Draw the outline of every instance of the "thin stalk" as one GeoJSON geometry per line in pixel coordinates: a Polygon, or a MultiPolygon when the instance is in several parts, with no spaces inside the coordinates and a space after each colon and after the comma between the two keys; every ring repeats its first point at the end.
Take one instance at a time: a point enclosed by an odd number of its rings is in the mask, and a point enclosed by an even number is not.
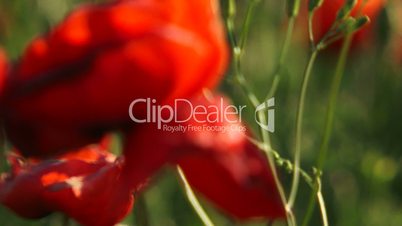
{"type": "Polygon", "coordinates": [[[317,169],[321,171],[326,158],[328,146],[332,131],[335,112],[337,101],[338,96],[342,79],[344,74],[347,58],[349,51],[353,35],[349,35],[345,37],[345,38],[335,72],[335,76],[333,78],[331,85],[326,116],[326,120],[323,138],[322,141],[319,152],[319,157],[317,163],[317,169]]]}
{"type": "MultiPolygon", "coordinates": [[[[252,104],[253,108],[256,108],[259,104],[260,102],[256,96],[251,90],[243,74],[240,70],[241,69],[235,69],[235,79],[238,84],[247,98],[250,103],[252,104]]],[[[234,63],[239,65],[238,68],[240,68],[240,62],[236,62],[234,63]]]]}
{"type": "MultiPolygon", "coordinates": [[[[279,193],[284,206],[286,206],[286,198],[284,190],[282,185],[279,179],[275,166],[275,162],[270,151],[271,149],[271,143],[268,132],[260,127],[259,126],[261,138],[264,145],[264,153],[266,153],[269,163],[272,174],[279,193]]],[[[241,73],[240,54],[236,54],[236,47],[234,47],[234,54],[235,74],[235,78],[242,90],[245,94],[250,102],[255,109],[259,105],[259,101],[255,95],[251,90],[248,85],[243,74],[241,73]]],[[[293,226],[295,224],[294,216],[290,209],[286,209],[287,213],[287,217],[288,225],[293,226]]],[[[263,112],[258,112],[257,117],[261,123],[266,124],[266,118],[263,112]]]]}
{"type": "Polygon", "coordinates": [[[326,209],[324,198],[320,189],[318,193],[317,192],[317,197],[320,208],[320,210],[322,218],[323,226],[329,226],[327,214],[326,209]]]}
{"type": "MultiPolygon", "coordinates": [[[[286,197],[282,184],[280,180],[276,169],[275,164],[274,158],[271,151],[272,149],[270,143],[269,132],[260,127],[260,132],[264,146],[264,152],[266,155],[269,162],[270,168],[281,199],[286,211],[287,217],[287,224],[290,226],[296,226],[296,220],[291,208],[288,208],[286,204],[286,197]]],[[[258,112],[257,116],[261,123],[266,124],[267,120],[265,114],[258,112]]]]}
{"type": "Polygon", "coordinates": [[[287,204],[290,209],[292,208],[295,202],[298,190],[299,185],[300,173],[300,166],[301,150],[302,132],[303,116],[304,112],[306,95],[308,86],[312,71],[312,69],[318,54],[318,50],[314,49],[311,54],[303,76],[303,80],[299,97],[299,101],[296,118],[295,149],[294,167],[292,183],[289,199],[287,204]]]}
{"type": "Polygon", "coordinates": [[[210,218],[201,205],[198,200],[191,187],[188,182],[184,173],[178,165],[177,170],[179,175],[182,182],[183,183],[187,198],[195,211],[205,226],[214,226],[210,218]]]}
{"type": "MultiPolygon", "coordinates": [[[[321,180],[319,175],[320,174],[316,175],[316,180],[313,189],[314,193],[313,191],[311,194],[312,197],[309,197],[313,199],[314,200],[316,198],[320,208],[320,210],[323,226],[328,226],[329,224],[327,215],[325,202],[321,189],[321,180]]],[[[307,211],[303,220],[302,226],[306,226],[309,224],[309,220],[312,216],[314,209],[315,202],[312,203],[314,204],[311,209],[310,207],[307,211]]]]}
{"type": "Polygon", "coordinates": [[[288,54],[289,49],[293,34],[295,24],[296,20],[296,16],[295,18],[294,16],[289,18],[287,30],[284,43],[279,57],[279,61],[277,67],[273,76],[273,79],[271,87],[267,95],[266,99],[268,99],[274,96],[278,87],[286,58],[288,54]]]}
{"type": "Polygon", "coordinates": [[[241,58],[243,51],[244,46],[247,39],[248,34],[252,16],[257,0],[253,0],[249,3],[245,21],[243,24],[243,27],[240,40],[240,45],[238,44],[235,33],[234,28],[234,22],[236,14],[236,2],[233,0],[229,0],[229,5],[227,23],[228,31],[232,48],[233,48],[233,59],[235,79],[242,89],[250,103],[252,104],[255,109],[258,106],[260,102],[249,86],[242,72],[241,67],[241,58]]]}
{"type": "MultiPolygon", "coordinates": [[[[293,163],[289,160],[282,157],[281,156],[277,151],[271,148],[269,152],[270,152],[274,159],[276,165],[284,170],[288,172],[293,173],[293,167],[294,169],[293,163]]],[[[314,188],[314,182],[313,177],[310,176],[304,169],[300,168],[300,173],[302,177],[306,183],[309,187],[314,188]]],[[[258,147],[261,151],[266,151],[264,146],[265,145],[257,141],[252,138],[248,137],[248,140],[258,147]]]]}
{"type": "Polygon", "coordinates": [[[239,46],[241,50],[243,50],[248,36],[249,30],[253,15],[254,15],[254,10],[259,0],[250,0],[249,4],[248,4],[246,16],[244,21],[242,30],[240,38],[239,46]]]}
{"type": "MultiPolygon", "coordinates": [[[[322,140],[316,165],[318,171],[322,171],[322,169],[326,159],[328,146],[332,131],[335,111],[336,107],[337,99],[343,75],[345,70],[346,62],[352,40],[354,34],[348,34],[345,38],[341,51],[337,64],[335,72],[331,85],[330,92],[327,109],[325,126],[324,130],[324,134],[322,140]]],[[[310,220],[315,207],[315,200],[317,191],[313,191],[310,197],[309,206],[308,204],[307,213],[303,221],[303,226],[307,226],[310,220]]],[[[321,211],[322,214],[322,208],[321,211]]]]}
{"type": "MultiPolygon", "coordinates": [[[[231,43],[233,54],[234,77],[251,104],[252,104],[255,109],[260,103],[260,102],[249,86],[242,72],[241,63],[241,58],[243,50],[241,46],[238,45],[236,37],[234,31],[234,21],[236,14],[236,4],[234,0],[229,0],[229,5],[227,23],[228,31],[231,43]]],[[[275,162],[270,151],[271,149],[271,144],[268,132],[260,127],[260,133],[264,148],[274,179],[276,185],[282,201],[284,206],[286,207],[286,198],[284,190],[282,185],[279,179],[275,165],[275,162]]],[[[241,40],[246,40],[248,33],[250,22],[251,14],[246,17],[250,18],[244,24],[243,32],[248,32],[241,34],[241,40]]],[[[296,226],[294,216],[291,210],[286,209],[287,215],[287,221],[289,226],[296,226]]],[[[257,116],[261,123],[266,123],[267,120],[263,112],[259,112],[257,116]]],[[[248,14],[252,13],[252,10],[248,10],[248,14]]],[[[256,1],[254,1],[249,4],[255,4],[256,1]]]]}
{"type": "Polygon", "coordinates": [[[236,14],[236,4],[235,0],[229,0],[228,5],[228,16],[226,21],[226,25],[227,25],[229,39],[233,47],[234,46],[238,46],[237,43],[237,41],[234,30],[235,25],[234,22],[236,14]]]}
{"type": "Polygon", "coordinates": [[[314,48],[315,45],[314,38],[313,25],[314,11],[310,11],[312,12],[309,12],[308,19],[308,27],[309,39],[311,48],[314,48]]]}
{"type": "Polygon", "coordinates": [[[315,198],[317,193],[317,189],[313,189],[310,195],[309,202],[306,213],[305,212],[304,218],[302,224],[302,226],[308,226],[310,219],[311,219],[314,212],[315,206],[315,198]]]}

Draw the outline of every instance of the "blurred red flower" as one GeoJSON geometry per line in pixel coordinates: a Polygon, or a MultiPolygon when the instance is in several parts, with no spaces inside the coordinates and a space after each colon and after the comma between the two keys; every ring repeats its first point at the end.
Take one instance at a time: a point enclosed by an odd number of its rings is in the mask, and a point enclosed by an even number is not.
{"type": "MultiPolygon", "coordinates": [[[[112,225],[121,219],[131,207],[132,201],[131,191],[136,190],[165,165],[179,165],[187,176],[189,182],[194,188],[226,213],[242,220],[253,218],[284,218],[285,211],[276,187],[269,164],[258,148],[248,140],[245,128],[235,114],[223,111],[219,106],[227,108],[228,102],[217,103],[220,97],[198,97],[203,88],[212,88],[219,82],[227,63],[227,44],[216,0],[200,1],[178,0],[129,0],[99,5],[90,5],[79,8],[48,34],[33,41],[6,80],[4,95],[0,102],[8,137],[24,157],[31,157],[23,167],[14,162],[14,172],[3,179],[0,189],[0,200],[11,209],[25,217],[40,217],[52,211],[63,211],[84,225],[112,225]],[[222,120],[190,120],[182,123],[170,122],[167,126],[201,126],[201,130],[171,133],[157,128],[155,123],[135,124],[129,117],[128,111],[131,101],[142,98],[157,99],[159,104],[171,106],[177,98],[187,98],[191,104],[207,107],[208,111],[217,108],[215,115],[222,120]],[[107,132],[116,129],[125,133],[123,160],[107,161],[109,154],[101,152],[94,163],[76,152],[55,158],[60,152],[64,152],[98,141],[107,132]],[[52,156],[58,161],[33,160],[32,156],[42,158],[52,156]],[[225,131],[209,128],[227,128],[225,131]],[[26,188],[33,192],[26,193],[26,188]]],[[[143,104],[129,112],[138,117],[144,117],[148,112],[143,104]]],[[[181,117],[193,109],[181,105],[176,113],[181,117]]]]}
{"type": "MultiPolygon", "coordinates": [[[[127,162],[123,170],[123,176],[134,187],[138,186],[160,169],[164,165],[168,163],[181,166],[193,188],[202,194],[229,215],[241,220],[264,217],[273,219],[285,217],[285,211],[283,206],[267,161],[258,148],[249,141],[245,126],[238,120],[237,115],[222,111],[230,105],[227,99],[221,96],[206,98],[202,96],[191,99],[192,106],[204,106],[207,110],[206,114],[198,115],[197,119],[193,118],[185,123],[172,123],[168,126],[176,126],[180,125],[189,129],[184,132],[171,132],[157,129],[155,124],[146,124],[142,127],[137,128],[127,137],[124,151],[124,155],[127,162]],[[204,117],[210,113],[223,120],[212,122],[204,117]]],[[[177,118],[186,118],[190,109],[185,106],[180,106],[177,118]]]]}
{"type": "MultiPolygon", "coordinates": [[[[229,105],[227,99],[221,96],[206,98],[202,96],[191,100],[192,106],[204,106],[207,112],[180,124],[172,122],[168,126],[185,126],[188,130],[184,132],[173,132],[157,129],[155,124],[145,124],[137,127],[126,135],[123,156],[121,160],[113,161],[114,156],[106,152],[107,141],[97,146],[90,146],[80,151],[65,154],[54,160],[41,160],[32,158],[25,160],[19,155],[11,155],[12,173],[3,177],[0,187],[0,201],[20,215],[26,217],[42,217],[53,211],[62,211],[85,225],[112,225],[122,219],[131,207],[132,201],[131,192],[143,187],[153,175],[166,165],[177,165],[181,167],[192,187],[227,214],[240,220],[259,218],[278,219],[286,215],[268,163],[261,151],[250,141],[245,127],[233,112],[224,111],[229,105]],[[109,214],[102,214],[109,209],[120,210],[109,214]],[[101,214],[104,218],[94,217],[101,214]],[[210,115],[216,118],[211,121],[210,115]]],[[[178,118],[185,117],[190,113],[190,105],[179,107],[178,118]]]]}
{"type": "MultiPolygon", "coordinates": [[[[6,83],[5,97],[2,102],[2,108],[6,124],[6,130],[10,139],[25,156],[47,155],[95,142],[108,130],[127,126],[129,119],[127,112],[130,102],[137,98],[155,98],[162,102],[169,102],[175,98],[192,96],[203,88],[213,88],[223,75],[227,62],[227,46],[224,30],[221,23],[217,1],[213,0],[205,1],[171,0],[167,1],[146,0],[122,1],[100,5],[91,5],[80,7],[69,15],[67,19],[57,26],[46,36],[38,38],[31,43],[17,66],[13,69],[10,77],[6,83]]],[[[144,109],[135,109],[137,115],[144,114],[144,109]]]]}
{"type": "Polygon", "coordinates": [[[63,212],[83,225],[101,225],[109,226],[117,223],[131,211],[133,203],[133,196],[128,188],[120,178],[123,163],[122,159],[117,159],[100,145],[92,145],[60,157],[56,159],[43,160],[29,159],[24,158],[16,152],[10,153],[8,157],[11,167],[11,172],[1,175],[0,186],[0,202],[21,216],[28,218],[39,218],[47,215],[55,211],[63,212]]]}

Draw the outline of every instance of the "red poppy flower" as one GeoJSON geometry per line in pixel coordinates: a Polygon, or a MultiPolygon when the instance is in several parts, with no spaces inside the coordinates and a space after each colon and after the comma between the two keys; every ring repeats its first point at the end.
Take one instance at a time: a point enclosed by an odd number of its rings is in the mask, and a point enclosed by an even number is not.
{"type": "Polygon", "coordinates": [[[268,164],[265,157],[261,153],[259,149],[248,140],[246,130],[237,117],[233,109],[223,97],[218,97],[207,100],[203,97],[192,99],[191,104],[185,103],[179,106],[178,119],[187,119],[197,106],[199,114],[182,123],[171,123],[159,129],[155,124],[148,124],[133,131],[127,138],[124,154],[127,161],[123,171],[123,176],[134,188],[142,183],[160,169],[165,163],[177,164],[182,168],[193,188],[203,195],[226,213],[242,220],[261,217],[267,217],[272,219],[285,217],[285,212],[268,164]],[[171,131],[174,126],[179,131],[171,131]]]}
{"type": "Polygon", "coordinates": [[[28,164],[22,166],[13,160],[13,175],[6,177],[0,187],[0,201],[24,217],[40,217],[52,211],[63,211],[84,225],[111,225],[103,222],[118,222],[131,207],[129,191],[136,190],[165,165],[180,165],[193,188],[226,213],[240,220],[255,218],[283,218],[285,214],[268,162],[258,149],[247,138],[246,129],[241,123],[227,100],[222,97],[211,98],[199,97],[178,106],[179,111],[177,117],[183,123],[171,122],[165,126],[175,127],[179,126],[186,127],[187,130],[172,132],[165,128],[158,129],[156,124],[145,124],[134,129],[126,138],[124,153],[124,163],[120,161],[112,162],[107,160],[114,157],[106,152],[88,148],[80,152],[65,154],[56,161],[44,161],[31,159],[28,164]],[[105,218],[95,217],[98,213],[112,209],[122,210],[113,212],[117,215],[104,214],[105,218]],[[202,110],[194,117],[194,106],[202,110]],[[21,193],[27,196],[20,200],[21,193]],[[26,194],[25,189],[33,191],[26,194]]]}
{"type": "MultiPolygon", "coordinates": [[[[367,25],[363,28],[356,34],[354,38],[354,42],[362,42],[365,40],[370,40],[372,37],[372,32],[376,19],[379,14],[385,3],[385,0],[358,0],[358,2],[351,12],[351,16],[356,17],[360,15],[367,15],[371,19],[371,23],[367,25]]],[[[314,30],[317,41],[324,36],[328,32],[332,25],[335,20],[336,16],[338,12],[342,7],[346,1],[344,0],[325,0],[322,5],[316,12],[314,17],[314,30]]]]}
{"type": "MultiPolygon", "coordinates": [[[[154,0],[139,0],[137,1],[122,1],[101,5],[88,5],[77,9],[47,35],[36,39],[29,46],[7,81],[5,95],[2,106],[8,136],[24,155],[48,155],[56,152],[78,147],[98,140],[107,130],[125,127],[129,119],[127,112],[128,106],[133,99],[145,97],[155,98],[162,102],[168,102],[178,97],[192,96],[203,88],[215,86],[223,73],[227,62],[227,47],[216,1],[199,1],[177,0],[160,1],[154,0]]],[[[136,109],[135,114],[144,114],[144,109],[136,109]]]]}
{"type": "MultiPolygon", "coordinates": [[[[0,101],[8,137],[24,156],[49,156],[97,141],[109,130],[118,129],[126,132],[124,148],[124,161],[109,162],[104,156],[94,163],[80,155],[72,154],[60,161],[29,160],[27,166],[15,167],[14,173],[3,180],[0,189],[0,201],[22,215],[29,217],[40,217],[52,211],[63,211],[84,225],[110,225],[121,219],[131,207],[131,191],[135,190],[165,165],[180,165],[192,186],[224,212],[242,220],[257,217],[282,218],[285,213],[268,163],[257,148],[248,141],[245,129],[235,114],[224,110],[228,105],[227,101],[212,97],[209,102],[204,98],[194,98],[178,107],[178,118],[185,118],[194,111],[189,104],[206,107],[205,113],[181,122],[166,122],[168,126],[202,127],[200,130],[173,133],[166,131],[151,123],[139,124],[131,121],[128,112],[131,101],[141,98],[156,99],[160,105],[172,106],[178,98],[191,98],[200,93],[201,89],[214,87],[219,80],[227,62],[227,48],[216,0],[203,1],[173,0],[162,1],[154,0],[127,0],[97,6],[90,5],[79,8],[47,35],[32,42],[18,64],[11,72],[6,82],[4,97],[0,101]],[[19,194],[27,189],[33,190],[20,201],[19,194]]],[[[138,105],[129,111],[138,118],[146,117],[148,108],[144,105],[138,105]]],[[[100,156],[109,155],[102,152],[100,156]]]]}
{"type": "Polygon", "coordinates": [[[131,210],[133,203],[133,197],[130,190],[124,184],[119,177],[123,163],[121,159],[116,159],[113,155],[102,149],[101,145],[92,145],[77,151],[63,156],[59,156],[57,159],[44,161],[32,159],[25,159],[16,153],[11,153],[8,158],[12,168],[10,173],[2,175],[0,183],[0,202],[21,216],[28,218],[39,218],[47,215],[55,211],[59,211],[64,213],[73,218],[78,222],[84,225],[98,225],[111,226],[120,221],[131,210]]]}

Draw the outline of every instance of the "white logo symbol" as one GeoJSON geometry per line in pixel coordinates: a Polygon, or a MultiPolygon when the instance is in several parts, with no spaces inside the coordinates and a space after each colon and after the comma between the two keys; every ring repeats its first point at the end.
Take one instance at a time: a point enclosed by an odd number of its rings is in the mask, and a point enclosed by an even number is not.
{"type": "Polygon", "coordinates": [[[266,130],[272,133],[275,131],[275,111],[276,110],[272,109],[275,105],[275,99],[274,97],[267,100],[267,101],[263,103],[258,106],[257,107],[255,111],[255,119],[258,125],[265,130],[266,130]],[[267,124],[262,123],[258,118],[257,115],[259,111],[267,110],[268,108],[268,120],[267,124]]]}

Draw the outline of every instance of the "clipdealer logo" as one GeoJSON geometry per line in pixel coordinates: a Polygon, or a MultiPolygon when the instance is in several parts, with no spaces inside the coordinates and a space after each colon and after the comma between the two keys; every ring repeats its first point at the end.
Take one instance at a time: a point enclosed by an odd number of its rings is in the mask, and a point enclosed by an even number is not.
{"type": "MultiPolygon", "coordinates": [[[[159,105],[156,99],[148,98],[140,98],[132,101],[129,107],[129,115],[132,121],[139,124],[148,123],[152,123],[156,124],[158,129],[173,132],[185,132],[189,130],[195,130],[199,131],[204,130],[218,130],[224,132],[231,130],[246,130],[245,126],[242,126],[242,118],[243,112],[247,107],[247,105],[241,105],[237,106],[224,104],[225,102],[223,98],[220,99],[218,104],[204,105],[195,105],[190,101],[186,99],[176,99],[172,105],[159,105]],[[146,114],[141,117],[135,114],[133,110],[138,108],[146,110],[146,114]],[[229,129],[228,126],[220,126],[208,127],[205,124],[218,124],[224,122],[232,124],[229,129]],[[195,124],[204,124],[203,126],[193,126],[187,122],[195,122],[195,124]],[[182,107],[186,109],[186,111],[182,111],[182,107]]],[[[275,129],[275,113],[273,108],[275,104],[274,97],[256,107],[255,112],[255,119],[257,124],[263,129],[273,133],[275,129]],[[257,114],[266,113],[263,111],[267,111],[267,117],[268,121],[266,125],[258,119],[257,114]]]]}

